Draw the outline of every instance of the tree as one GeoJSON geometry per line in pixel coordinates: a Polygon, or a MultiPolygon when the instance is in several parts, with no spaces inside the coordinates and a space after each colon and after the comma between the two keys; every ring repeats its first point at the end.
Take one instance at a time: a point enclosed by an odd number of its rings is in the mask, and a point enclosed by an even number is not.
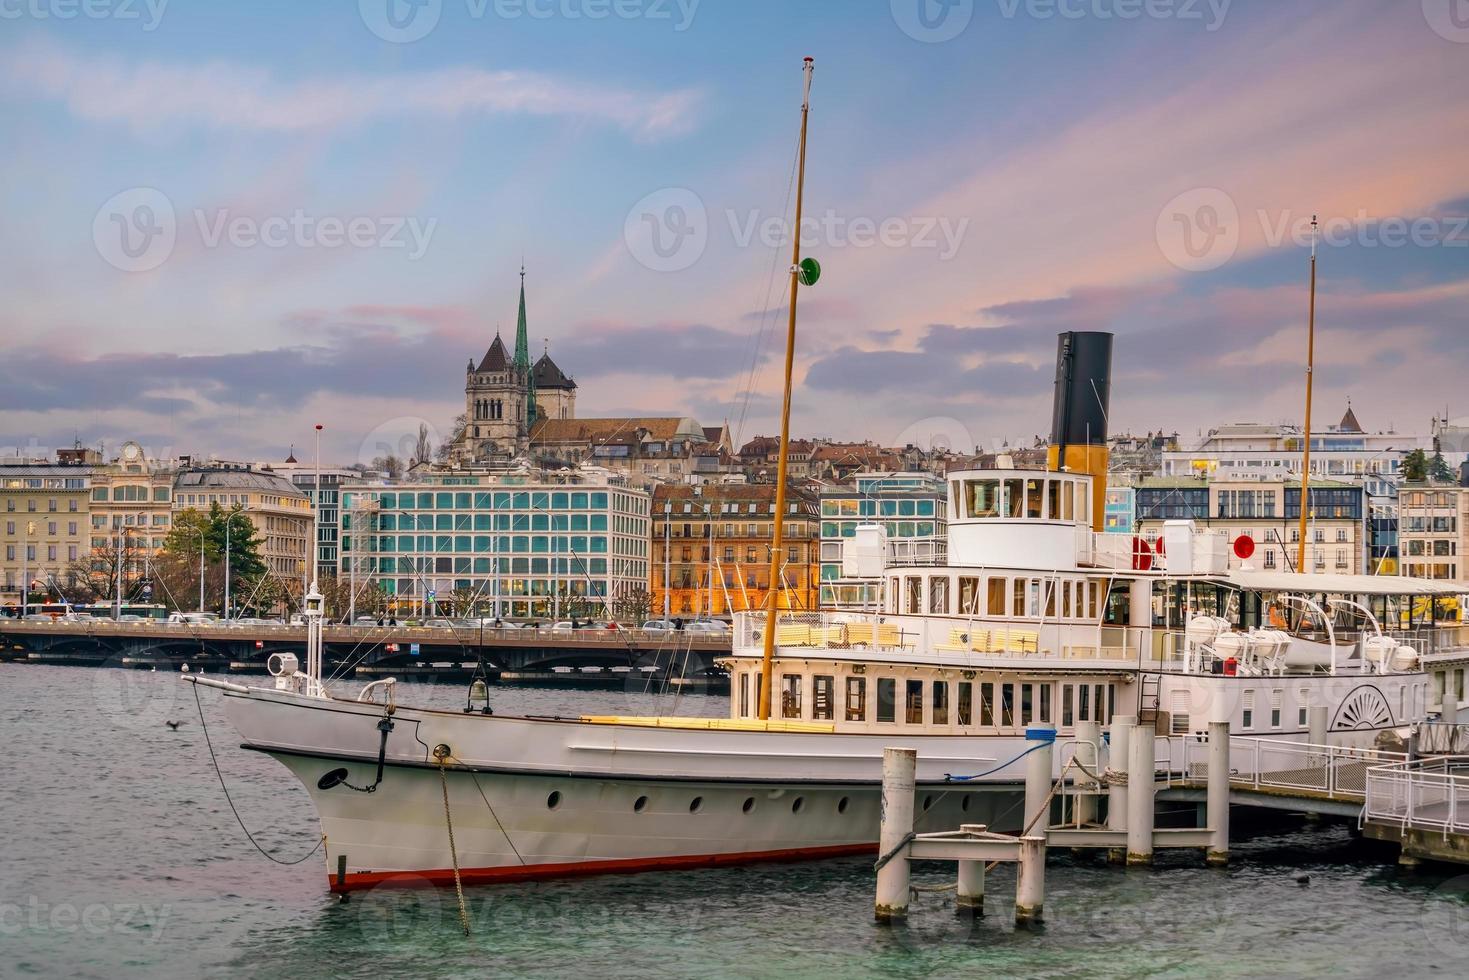
{"type": "Polygon", "coordinates": [[[404,469],[404,464],[401,458],[392,454],[374,457],[370,464],[371,469],[383,472],[391,479],[397,479],[402,476],[404,469]]]}
{"type": "Polygon", "coordinates": [[[432,443],[429,437],[427,423],[420,423],[415,445],[411,459],[412,465],[421,465],[430,462],[433,456],[433,450],[432,443]]]}
{"type": "Polygon", "coordinates": [[[1428,463],[1428,479],[1433,482],[1454,482],[1454,474],[1440,450],[1436,450],[1433,456],[1428,463]]]}
{"type": "Polygon", "coordinates": [[[612,606],[614,618],[620,622],[639,624],[647,620],[651,609],[651,596],[648,590],[639,584],[621,589],[613,599],[612,606]]]}
{"type": "Polygon", "coordinates": [[[449,438],[438,446],[434,453],[434,458],[437,462],[446,463],[452,455],[456,446],[462,442],[468,426],[468,413],[460,413],[454,420],[451,434],[449,438]]]}
{"type": "MultiPolygon", "coordinates": [[[[156,564],[165,601],[179,608],[193,608],[197,603],[201,546],[205,562],[205,608],[216,608],[223,603],[225,556],[228,551],[232,603],[244,602],[268,570],[260,552],[262,542],[249,515],[239,506],[226,510],[214,502],[208,512],[192,508],[177,513],[156,564]]],[[[281,601],[288,596],[284,587],[262,586],[260,592],[281,601]]]]}
{"type": "Polygon", "coordinates": [[[1414,449],[1403,456],[1401,474],[1403,482],[1416,483],[1426,482],[1429,471],[1429,463],[1425,453],[1422,449],[1414,449]]]}
{"type": "Polygon", "coordinates": [[[119,542],[115,536],[113,545],[93,549],[88,556],[72,562],[65,568],[65,575],[70,585],[69,600],[73,602],[95,602],[116,599],[118,579],[122,575],[122,594],[124,600],[129,600],[141,577],[142,554],[131,533],[123,533],[119,542]]]}

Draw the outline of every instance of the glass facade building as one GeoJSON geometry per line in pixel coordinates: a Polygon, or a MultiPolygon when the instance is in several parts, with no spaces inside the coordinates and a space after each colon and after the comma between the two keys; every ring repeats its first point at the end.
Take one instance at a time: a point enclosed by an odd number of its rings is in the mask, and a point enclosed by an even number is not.
{"type": "Polygon", "coordinates": [[[649,495],[612,477],[602,482],[578,482],[574,476],[542,482],[510,476],[453,476],[380,487],[344,485],[341,489],[340,577],[375,582],[399,613],[444,611],[451,598],[457,614],[497,615],[504,618],[545,618],[559,613],[566,597],[585,598],[583,615],[607,617],[607,603],[648,582],[649,495]]]}
{"type": "Polygon", "coordinates": [[[858,473],[851,486],[822,491],[820,503],[821,513],[820,598],[823,609],[871,609],[878,599],[879,579],[844,579],[842,575],[842,542],[855,536],[858,525],[875,523],[884,527],[893,552],[936,562],[944,560],[947,538],[947,493],[944,479],[925,473],[858,473]]]}

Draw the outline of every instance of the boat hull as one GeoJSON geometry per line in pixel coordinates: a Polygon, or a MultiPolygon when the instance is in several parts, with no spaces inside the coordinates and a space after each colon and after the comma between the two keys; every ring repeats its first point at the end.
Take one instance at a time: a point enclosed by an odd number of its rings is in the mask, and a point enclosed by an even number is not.
{"type": "Polygon", "coordinates": [[[229,714],[250,748],[267,752],[291,770],[307,790],[320,816],[330,888],[340,892],[381,885],[408,886],[452,883],[456,861],[463,881],[473,883],[813,859],[875,852],[881,811],[881,757],[884,744],[907,744],[928,757],[915,800],[920,832],[978,823],[1004,832],[1021,829],[1024,762],[1014,762],[985,780],[946,783],[939,762],[958,775],[987,768],[996,748],[1018,757],[1025,742],[974,738],[816,735],[772,732],[678,731],[548,720],[471,716],[400,709],[393,714],[380,783],[376,783],[382,706],[253,691],[226,694],[229,714]],[[345,781],[324,788],[322,776],[345,769],[345,781]],[[432,752],[438,744],[450,746],[442,770],[432,752]]]}

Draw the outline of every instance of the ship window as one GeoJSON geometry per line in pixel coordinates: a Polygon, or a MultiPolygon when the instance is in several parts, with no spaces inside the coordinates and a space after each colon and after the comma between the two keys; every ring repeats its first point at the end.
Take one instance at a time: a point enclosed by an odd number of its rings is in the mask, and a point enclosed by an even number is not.
{"type": "Polygon", "coordinates": [[[1105,723],[1110,720],[1108,713],[1104,709],[1105,703],[1104,699],[1109,690],[1109,686],[1099,684],[1094,686],[1094,712],[1091,720],[1105,723]]]}
{"type": "Polygon", "coordinates": [[[1045,614],[1046,618],[1055,618],[1057,611],[1057,593],[1059,586],[1056,580],[1050,579],[1045,582],[1045,614]]]}
{"type": "Polygon", "coordinates": [[[1093,720],[1091,713],[1090,693],[1091,689],[1088,685],[1083,684],[1078,686],[1077,718],[1082,721],[1093,720]]]}
{"type": "Polygon", "coordinates": [[[895,722],[895,686],[896,682],[894,678],[879,678],[877,682],[877,722],[895,722]]]}
{"type": "Polygon", "coordinates": [[[896,613],[900,598],[900,579],[895,577],[890,580],[890,587],[888,595],[889,608],[896,613]]]}
{"type": "Polygon", "coordinates": [[[979,595],[979,579],[975,577],[960,577],[958,581],[958,605],[955,611],[962,615],[974,616],[981,613],[978,603],[979,595]]]}
{"type": "Polygon", "coordinates": [[[1075,485],[1076,513],[1076,519],[1089,524],[1091,519],[1088,501],[1088,485],[1083,481],[1077,481],[1075,485]]]}
{"type": "Polygon", "coordinates": [[[814,675],[813,680],[813,720],[834,720],[834,678],[829,675],[814,675]]]}
{"type": "Polygon", "coordinates": [[[749,699],[750,683],[751,674],[748,672],[741,672],[740,677],[739,714],[740,717],[749,717],[750,713],[749,699]]]}
{"type": "Polygon", "coordinates": [[[1305,729],[1309,723],[1309,705],[1310,695],[1309,690],[1303,689],[1300,692],[1300,700],[1298,714],[1298,726],[1305,729]]]}
{"type": "Polygon", "coordinates": [[[1025,604],[1026,580],[1021,578],[1017,578],[1013,580],[1013,605],[1011,611],[1011,615],[1021,617],[1025,615],[1025,604]]]}
{"type": "Polygon", "coordinates": [[[929,612],[935,614],[948,614],[948,591],[949,581],[947,577],[935,576],[929,578],[929,612]]]}
{"type": "Polygon", "coordinates": [[[1015,723],[1014,710],[1014,684],[1010,683],[1001,684],[1000,727],[1005,728],[1013,728],[1015,723]]]}
{"type": "Polygon", "coordinates": [[[802,675],[783,674],[782,679],[782,716],[786,718],[802,718],[801,700],[802,688],[802,675]]]}
{"type": "Polygon", "coordinates": [[[1043,511],[1043,502],[1044,480],[1033,479],[1025,481],[1025,517],[1032,519],[1040,519],[1044,516],[1043,511]]]}
{"type": "Polygon", "coordinates": [[[1072,584],[1069,580],[1062,583],[1062,593],[1061,616],[1068,619],[1073,618],[1073,601],[1072,584]]]}
{"type": "Polygon", "coordinates": [[[1040,580],[1030,580],[1030,599],[1029,603],[1028,616],[1032,618],[1039,618],[1041,614],[1041,598],[1042,584],[1040,580]]]}
{"type": "Polygon", "coordinates": [[[1067,489],[1066,485],[1060,481],[1047,481],[1048,485],[1047,504],[1047,512],[1050,520],[1060,520],[1062,516],[1061,500],[1067,489]]]}
{"type": "Polygon", "coordinates": [[[931,700],[931,723],[935,725],[947,725],[949,721],[948,684],[944,681],[934,681],[932,685],[931,700]]]}
{"type": "Polygon", "coordinates": [[[1048,683],[1042,683],[1039,688],[1040,698],[1039,717],[1039,721],[1044,724],[1052,724],[1051,702],[1052,698],[1052,685],[1048,683]]]}
{"type": "Polygon", "coordinates": [[[1006,579],[1002,577],[992,577],[987,580],[988,598],[986,614],[993,616],[1005,616],[1006,586],[1006,579]]]}
{"type": "Polygon", "coordinates": [[[1088,582],[1088,606],[1087,617],[1094,620],[1098,617],[1100,591],[1100,587],[1099,583],[1095,581],[1088,582]]]}
{"type": "Polygon", "coordinates": [[[1271,729],[1280,729],[1282,717],[1282,702],[1283,692],[1280,690],[1273,690],[1271,694],[1271,729]]]}
{"type": "Polygon", "coordinates": [[[1056,487],[1061,496],[1062,504],[1062,520],[1071,521],[1075,519],[1074,508],[1075,495],[1073,491],[1074,484],[1070,481],[1064,481],[1056,487]]]}
{"type": "Polygon", "coordinates": [[[923,682],[919,680],[908,680],[905,684],[905,720],[907,724],[919,725],[923,724],[923,682]]]}
{"type": "Polygon", "coordinates": [[[994,701],[994,683],[985,682],[980,685],[980,726],[985,727],[992,727],[994,723],[993,705],[994,701]]]}
{"type": "Polygon", "coordinates": [[[1021,685],[1021,706],[1020,722],[1022,727],[1030,725],[1034,720],[1033,712],[1034,708],[1034,685],[1026,683],[1021,685]]]}
{"type": "Polygon", "coordinates": [[[1070,728],[1074,725],[1073,684],[1062,684],[1062,708],[1061,725],[1066,728],[1070,728]]]}
{"type": "Polygon", "coordinates": [[[906,598],[904,611],[909,614],[921,614],[921,602],[922,578],[917,576],[910,576],[905,579],[905,594],[906,598]]]}
{"type": "Polygon", "coordinates": [[[972,711],[972,682],[962,681],[957,684],[956,711],[956,723],[960,726],[967,727],[971,725],[973,720],[972,711]]]}
{"type": "Polygon", "coordinates": [[[973,480],[966,483],[968,510],[967,517],[972,518],[992,518],[1001,516],[1000,483],[996,480],[973,480]]]}
{"type": "Polygon", "coordinates": [[[1248,690],[1243,692],[1242,701],[1242,713],[1241,726],[1244,730],[1253,728],[1254,701],[1254,690],[1248,690]]]}
{"type": "Polygon", "coordinates": [[[1023,491],[1024,481],[1019,479],[1008,479],[1004,481],[1006,499],[1005,500],[1007,514],[1011,518],[1021,518],[1024,513],[1024,495],[1023,491]]]}
{"type": "Polygon", "coordinates": [[[846,682],[846,700],[845,721],[865,722],[866,710],[866,700],[867,686],[865,677],[847,677],[846,682]]]}

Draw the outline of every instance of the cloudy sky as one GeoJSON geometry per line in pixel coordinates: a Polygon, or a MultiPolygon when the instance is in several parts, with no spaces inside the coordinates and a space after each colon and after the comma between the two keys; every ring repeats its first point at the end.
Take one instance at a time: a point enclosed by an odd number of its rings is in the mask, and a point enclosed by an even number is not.
{"type": "Polygon", "coordinates": [[[988,445],[1044,432],[1056,332],[1073,328],[1117,332],[1113,429],[1196,431],[1225,421],[1299,418],[1311,213],[1321,214],[1317,403],[1334,419],[1350,397],[1366,427],[1424,431],[1434,413],[1469,414],[1469,23],[1460,0],[628,0],[341,0],[220,5],[196,0],[8,0],[0,5],[0,122],[5,133],[0,241],[0,451],[140,439],[153,451],[273,460],[324,423],[324,456],[336,463],[371,458],[423,421],[442,434],[461,407],[464,364],[514,325],[520,262],[525,261],[531,333],[580,384],[579,414],[693,414],[708,425],[728,419],[743,438],[774,429],[802,55],[815,56],[804,239],[825,275],[800,297],[795,429],[803,435],[988,445]]]}

